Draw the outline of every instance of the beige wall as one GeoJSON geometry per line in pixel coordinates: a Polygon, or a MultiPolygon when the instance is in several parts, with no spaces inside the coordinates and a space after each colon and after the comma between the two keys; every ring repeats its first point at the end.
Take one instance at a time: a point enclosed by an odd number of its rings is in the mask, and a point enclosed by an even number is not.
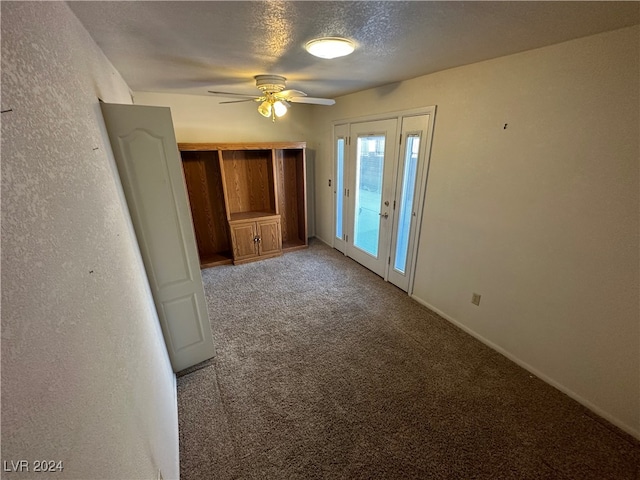
{"type": "MultiPolygon", "coordinates": [[[[46,478],[156,479],[160,467],[165,479],[179,477],[177,409],[175,383],[103,124],[97,98],[116,103],[132,103],[128,87],[63,2],[2,2],[2,108],[13,110],[2,115],[2,461],[63,460],[65,469],[46,478]]],[[[42,473],[3,474],[3,478],[42,478],[42,473]]]]}
{"type": "Polygon", "coordinates": [[[332,190],[326,180],[333,177],[331,146],[331,121],[436,104],[437,108],[427,195],[418,255],[415,288],[415,297],[638,437],[640,428],[639,146],[639,28],[633,27],[446,71],[381,88],[338,98],[335,108],[315,111],[317,139],[316,166],[316,235],[330,243],[332,236],[332,190]],[[480,308],[470,304],[472,291],[483,295],[480,308]]]}

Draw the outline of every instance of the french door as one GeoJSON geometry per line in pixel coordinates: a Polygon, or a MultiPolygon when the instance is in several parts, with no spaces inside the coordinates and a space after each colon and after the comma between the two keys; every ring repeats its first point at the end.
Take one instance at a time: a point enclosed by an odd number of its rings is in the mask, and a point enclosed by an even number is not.
{"type": "Polygon", "coordinates": [[[433,113],[432,108],[423,114],[402,116],[380,120],[339,125],[334,126],[335,170],[335,224],[334,247],[405,291],[411,293],[418,233],[426,182],[433,113]]]}
{"type": "Polygon", "coordinates": [[[350,126],[349,162],[347,197],[348,245],[347,255],[381,276],[385,276],[391,236],[391,223],[392,217],[390,209],[393,191],[393,172],[395,147],[397,143],[396,137],[397,119],[389,119],[371,122],[355,123],[350,126]]]}

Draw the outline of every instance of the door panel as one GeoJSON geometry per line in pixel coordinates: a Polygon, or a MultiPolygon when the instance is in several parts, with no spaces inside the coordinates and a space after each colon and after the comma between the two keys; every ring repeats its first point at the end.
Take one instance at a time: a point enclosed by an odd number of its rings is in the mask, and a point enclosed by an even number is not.
{"type": "Polygon", "coordinates": [[[137,186],[131,192],[133,203],[140,212],[145,212],[138,219],[140,229],[139,239],[152,258],[160,258],[167,252],[173,253],[161,262],[150,262],[148,269],[152,288],[161,289],[171,284],[192,280],[194,274],[190,270],[184,241],[175,205],[175,201],[161,138],[156,137],[143,130],[135,130],[130,134],[118,138],[119,148],[128,159],[138,159],[121,165],[125,176],[137,186]]]}
{"type": "Polygon", "coordinates": [[[235,224],[231,225],[232,244],[234,249],[233,256],[235,261],[243,260],[258,255],[256,238],[257,234],[254,221],[245,223],[235,224]]]}
{"type": "Polygon", "coordinates": [[[257,229],[260,240],[258,244],[260,255],[276,254],[282,250],[280,230],[280,219],[273,219],[271,220],[264,220],[257,222],[257,229]]]}
{"type": "MultiPolygon", "coordinates": [[[[195,295],[187,295],[187,296],[171,300],[162,304],[165,316],[175,318],[188,318],[194,316],[201,315],[195,295]]],[[[196,344],[203,341],[203,332],[194,321],[183,325],[179,325],[175,322],[169,322],[168,324],[171,334],[171,338],[174,343],[178,345],[188,346],[196,344]]]]}
{"type": "Polygon", "coordinates": [[[350,240],[347,244],[347,255],[351,257],[379,275],[385,277],[387,265],[393,212],[389,207],[392,200],[394,187],[393,178],[397,142],[396,119],[351,124],[350,132],[350,154],[351,164],[349,170],[348,224],[347,234],[350,240]]]}
{"type": "Polygon", "coordinates": [[[207,308],[200,273],[198,255],[179,154],[169,108],[129,105],[101,104],[103,115],[142,256],[173,369],[179,371],[208,359],[215,354],[207,308]]]}

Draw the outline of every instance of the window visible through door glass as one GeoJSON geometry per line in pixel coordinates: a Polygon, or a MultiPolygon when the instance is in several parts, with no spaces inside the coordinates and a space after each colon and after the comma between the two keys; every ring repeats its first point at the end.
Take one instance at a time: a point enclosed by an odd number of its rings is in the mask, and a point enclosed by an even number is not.
{"type": "Polygon", "coordinates": [[[358,137],[357,146],[356,171],[356,190],[354,228],[354,246],[377,258],[378,254],[380,231],[380,211],[382,196],[382,183],[384,167],[384,158],[385,136],[372,136],[358,137]]]}
{"type": "Polygon", "coordinates": [[[419,135],[408,135],[406,142],[406,146],[403,170],[403,177],[401,194],[400,198],[398,228],[396,248],[394,265],[394,269],[403,274],[405,273],[407,259],[414,199],[420,139],[419,135]]]}
{"type": "Polygon", "coordinates": [[[343,210],[344,188],[344,162],[345,138],[338,138],[336,146],[336,183],[335,187],[336,195],[336,220],[335,231],[336,238],[343,239],[343,210]]]}

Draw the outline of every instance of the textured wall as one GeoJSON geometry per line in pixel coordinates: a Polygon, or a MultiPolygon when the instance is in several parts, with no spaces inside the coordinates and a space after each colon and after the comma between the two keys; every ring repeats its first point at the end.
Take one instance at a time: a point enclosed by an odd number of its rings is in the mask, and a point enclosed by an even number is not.
{"type": "MultiPolygon", "coordinates": [[[[108,479],[156,478],[160,467],[165,478],[178,478],[178,435],[175,384],[102,121],[97,98],[116,103],[132,103],[128,87],[63,2],[2,2],[2,109],[13,109],[2,116],[2,461],[63,460],[65,469],[54,478],[108,479]]],[[[4,474],[2,478],[43,478],[43,474],[4,474]]]]}
{"type": "Polygon", "coordinates": [[[316,235],[330,243],[332,236],[332,190],[326,180],[333,177],[331,121],[436,104],[437,108],[426,204],[419,247],[415,296],[635,435],[640,435],[639,188],[639,28],[632,27],[442,72],[393,85],[338,98],[335,108],[316,111],[316,235]],[[480,308],[470,304],[472,292],[483,294],[480,308]]]}

